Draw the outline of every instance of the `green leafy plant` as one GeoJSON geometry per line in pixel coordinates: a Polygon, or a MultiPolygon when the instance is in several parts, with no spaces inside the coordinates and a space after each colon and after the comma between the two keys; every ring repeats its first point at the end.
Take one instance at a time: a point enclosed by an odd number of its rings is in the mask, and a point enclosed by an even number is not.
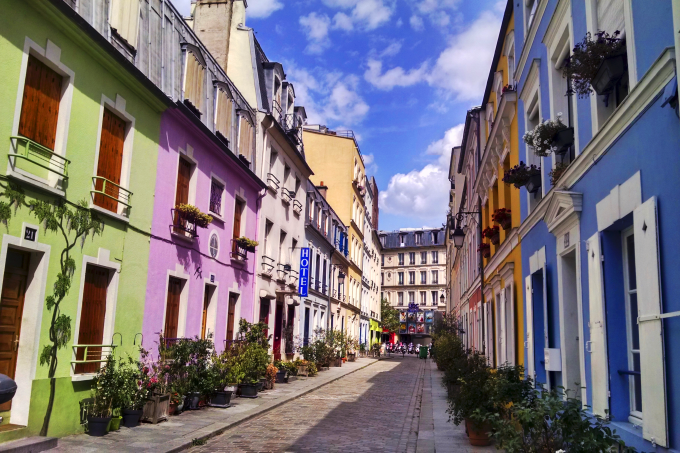
{"type": "Polygon", "coordinates": [[[241,318],[239,322],[239,340],[243,341],[247,344],[258,344],[266,350],[269,350],[269,340],[271,339],[271,335],[267,335],[268,329],[269,328],[267,324],[263,322],[255,323],[250,323],[243,318],[241,318]]]}
{"type": "Polygon", "coordinates": [[[259,245],[259,241],[252,240],[244,236],[240,237],[235,240],[239,246],[246,248],[253,248],[259,245]]]}
{"type": "Polygon", "coordinates": [[[115,357],[111,354],[107,358],[106,362],[98,371],[92,387],[91,393],[93,401],[89,411],[89,415],[95,417],[111,417],[113,409],[118,397],[117,391],[117,387],[119,380],[117,365],[115,357]]]}
{"type": "Polygon", "coordinates": [[[552,186],[556,186],[557,183],[569,166],[569,163],[560,162],[555,165],[555,168],[550,171],[549,174],[551,181],[552,186]]]}
{"type": "Polygon", "coordinates": [[[252,343],[245,346],[241,359],[241,364],[244,375],[243,383],[254,384],[259,381],[260,377],[264,376],[267,367],[270,362],[270,358],[267,352],[267,349],[263,348],[259,343],[252,343]]]}
{"type": "Polygon", "coordinates": [[[560,112],[555,120],[550,119],[543,121],[536,125],[532,131],[527,131],[523,137],[523,141],[528,145],[533,148],[534,152],[537,156],[547,156],[558,148],[553,147],[553,137],[559,132],[568,128],[562,121],[560,112]]]}
{"type": "Polygon", "coordinates": [[[399,311],[392,307],[386,299],[381,299],[381,321],[380,326],[390,332],[398,332],[400,327],[399,316],[399,311]]]}
{"type": "Polygon", "coordinates": [[[519,189],[527,184],[532,176],[536,175],[540,175],[540,168],[532,164],[528,166],[522,161],[519,164],[506,171],[503,178],[504,183],[513,185],[519,189]]]}
{"type": "Polygon", "coordinates": [[[600,31],[593,36],[588,32],[583,40],[574,47],[572,54],[568,59],[563,68],[563,75],[571,80],[572,89],[577,94],[579,98],[587,98],[593,91],[591,85],[591,81],[595,78],[602,63],[605,59],[622,52],[625,50],[625,40],[618,38],[621,33],[617,30],[612,34],[602,31],[600,31]]]}
{"type": "Polygon", "coordinates": [[[310,377],[315,376],[318,374],[318,370],[316,364],[313,362],[309,362],[307,366],[307,370],[310,377]]]}
{"type": "Polygon", "coordinates": [[[213,217],[209,215],[204,213],[199,209],[195,206],[187,204],[180,204],[175,208],[180,214],[183,219],[189,222],[194,224],[198,227],[205,228],[212,223],[213,217]]]}

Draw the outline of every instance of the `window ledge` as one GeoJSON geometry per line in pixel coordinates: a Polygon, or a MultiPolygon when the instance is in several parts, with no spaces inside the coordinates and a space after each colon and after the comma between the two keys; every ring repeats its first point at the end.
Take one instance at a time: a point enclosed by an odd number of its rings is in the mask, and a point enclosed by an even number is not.
{"type": "Polygon", "coordinates": [[[129,224],[130,221],[128,217],[108,210],[96,205],[91,202],[90,205],[90,209],[97,212],[101,214],[129,224]]]}
{"type": "Polygon", "coordinates": [[[20,170],[13,170],[8,165],[8,169],[6,175],[9,177],[17,180],[31,185],[37,188],[63,198],[65,198],[65,191],[52,186],[47,183],[43,179],[30,176],[26,174],[20,170]]]}
{"type": "Polygon", "coordinates": [[[86,374],[79,374],[73,375],[71,376],[72,382],[77,382],[90,381],[95,379],[96,377],[96,373],[90,373],[86,374]]]}
{"type": "MultiPolygon", "coordinates": [[[[171,231],[171,236],[174,238],[179,239],[192,244],[195,242],[195,238],[188,237],[184,234],[180,234],[173,231],[171,231]]],[[[172,224],[170,227],[172,228],[172,224]]]]}
{"type": "Polygon", "coordinates": [[[223,224],[225,223],[225,219],[220,215],[211,211],[209,211],[209,215],[214,218],[213,219],[218,221],[222,223],[223,224]]]}

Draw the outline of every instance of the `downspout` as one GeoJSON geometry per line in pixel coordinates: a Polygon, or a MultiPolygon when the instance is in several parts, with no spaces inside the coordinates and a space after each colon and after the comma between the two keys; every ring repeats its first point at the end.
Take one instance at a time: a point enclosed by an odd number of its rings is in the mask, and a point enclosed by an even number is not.
{"type": "MultiPolygon", "coordinates": [[[[484,306],[484,273],[483,256],[481,248],[482,232],[482,211],[481,198],[478,197],[477,207],[478,213],[478,245],[480,277],[480,296],[482,303],[482,317],[484,312],[483,308],[484,306]]],[[[477,151],[478,161],[477,163],[478,175],[480,171],[481,159],[481,130],[480,123],[477,119],[477,129],[478,133],[477,146],[477,151]]],[[[484,340],[485,336],[485,323],[481,322],[482,336],[482,354],[486,354],[486,344],[484,340]]]]}
{"type": "MultiPolygon", "coordinates": [[[[255,312],[256,304],[259,299],[259,295],[256,293],[257,287],[257,283],[258,275],[256,270],[258,263],[256,259],[253,268],[253,280],[252,284],[253,304],[251,312],[253,316],[252,321],[254,324],[255,320],[255,312]]],[[[260,219],[262,208],[262,200],[266,195],[268,189],[262,189],[258,194],[256,205],[257,210],[256,217],[256,235],[255,237],[259,238],[260,228],[260,219]]],[[[236,329],[235,333],[238,333],[238,329],[236,329]]]]}

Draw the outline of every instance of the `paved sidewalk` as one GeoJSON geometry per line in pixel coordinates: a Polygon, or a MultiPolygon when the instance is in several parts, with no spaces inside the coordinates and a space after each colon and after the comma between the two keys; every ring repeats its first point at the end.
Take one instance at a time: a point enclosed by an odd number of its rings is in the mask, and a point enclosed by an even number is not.
{"type": "Polygon", "coordinates": [[[420,407],[420,420],[418,428],[417,448],[415,453],[478,453],[496,451],[495,447],[474,447],[469,444],[464,425],[456,426],[448,420],[450,415],[446,413],[448,406],[446,389],[442,384],[443,372],[438,370],[434,361],[428,359],[424,367],[424,382],[422,390],[422,401],[420,407]]]}
{"type": "Polygon", "coordinates": [[[316,377],[301,378],[289,384],[276,384],[275,389],[264,392],[256,399],[235,398],[231,400],[234,406],[226,409],[208,408],[197,411],[185,412],[178,416],[173,416],[167,421],[154,425],[144,423],[135,428],[122,428],[103,437],[93,437],[86,435],[75,435],[59,439],[57,447],[47,451],[56,452],[83,453],[96,452],[144,452],[167,453],[182,451],[192,446],[192,439],[207,439],[220,434],[228,429],[269,411],[287,402],[300,397],[356,371],[378,362],[376,359],[360,358],[354,363],[346,362],[341,368],[331,368],[327,371],[320,372],[316,377]]]}

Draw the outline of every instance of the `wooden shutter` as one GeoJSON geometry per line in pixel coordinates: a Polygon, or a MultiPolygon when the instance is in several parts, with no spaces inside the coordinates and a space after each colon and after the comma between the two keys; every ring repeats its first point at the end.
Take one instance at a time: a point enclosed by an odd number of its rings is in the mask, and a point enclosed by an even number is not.
{"type": "Polygon", "coordinates": [[[54,151],[62,84],[63,78],[33,56],[29,56],[22,104],[21,115],[18,133],[54,151]]]}
{"type": "Polygon", "coordinates": [[[508,343],[506,318],[505,295],[505,288],[501,287],[499,295],[497,296],[496,327],[498,338],[498,351],[497,355],[498,359],[498,364],[502,365],[508,362],[507,353],[508,343]]]}
{"type": "Polygon", "coordinates": [[[227,325],[226,340],[234,340],[234,326],[235,318],[236,300],[236,296],[230,293],[229,298],[228,314],[227,325]]]}
{"type": "MultiPolygon", "coordinates": [[[[104,325],[106,312],[106,297],[109,274],[109,270],[97,266],[87,265],[84,286],[79,326],[78,344],[85,345],[99,345],[103,344],[104,325]]],[[[102,359],[101,348],[88,348],[86,357],[84,348],[77,348],[76,360],[98,360],[102,359]]],[[[99,363],[78,364],[75,369],[76,374],[96,372],[101,367],[99,363]]]]}
{"type": "Polygon", "coordinates": [[[188,51],[186,59],[185,78],[184,98],[188,100],[200,111],[202,111],[204,78],[205,69],[201,64],[197,58],[192,52],[188,51]]]}
{"type": "Polygon", "coordinates": [[[605,31],[610,34],[612,34],[616,31],[624,32],[625,25],[624,14],[624,0],[597,0],[597,27],[598,31],[605,31]]]}
{"type": "Polygon", "coordinates": [[[634,210],[635,265],[637,273],[637,295],[639,315],[639,324],[643,425],[643,437],[663,447],[668,447],[668,438],[666,406],[663,322],[658,317],[662,312],[660,272],[658,245],[658,227],[656,207],[656,198],[654,196],[634,210]]]}
{"type": "Polygon", "coordinates": [[[233,101],[225,91],[218,88],[216,120],[216,130],[220,132],[224,137],[231,141],[232,139],[231,135],[232,121],[233,101]]]}
{"type": "Polygon", "coordinates": [[[249,161],[251,157],[253,127],[243,114],[240,118],[239,149],[239,154],[244,155],[249,161]]]}
{"type": "Polygon", "coordinates": [[[525,289],[526,287],[525,301],[526,321],[525,319],[526,339],[525,343],[526,355],[525,364],[528,376],[535,380],[534,342],[533,323],[533,307],[532,284],[531,275],[528,275],[525,279],[525,289]]]}
{"type": "Polygon", "coordinates": [[[602,259],[599,231],[588,240],[588,269],[589,291],[589,319],[590,341],[586,344],[590,344],[591,361],[592,409],[594,414],[606,417],[609,406],[608,394],[609,390],[608,364],[607,359],[605,304],[603,282],[602,259]]]}
{"type": "Polygon", "coordinates": [[[237,238],[241,236],[241,220],[243,208],[243,202],[239,200],[236,200],[235,205],[234,219],[233,232],[233,238],[237,238]]]}
{"type": "Polygon", "coordinates": [[[111,28],[115,29],[119,36],[125,40],[129,45],[136,48],[137,44],[138,29],[140,10],[140,0],[112,0],[110,24],[111,28]]]}
{"type": "Polygon", "coordinates": [[[182,286],[182,281],[176,278],[170,277],[168,285],[167,305],[166,306],[165,323],[163,332],[164,338],[177,338],[178,332],[179,313],[180,303],[180,298],[182,286]]]}
{"type": "MultiPolygon", "coordinates": [[[[125,135],[126,123],[108,109],[104,109],[100,142],[100,147],[98,159],[97,176],[104,178],[116,184],[120,184],[125,135]]],[[[113,212],[117,212],[118,206],[118,202],[113,199],[100,194],[96,194],[94,200],[95,205],[102,207],[113,212]]],[[[95,183],[95,190],[102,191],[111,197],[118,199],[119,193],[118,187],[112,184],[104,184],[106,183],[98,178],[95,183]]]]}
{"type": "Polygon", "coordinates": [[[204,296],[202,316],[201,327],[201,339],[206,339],[207,319],[208,311],[210,300],[210,292],[207,286],[204,289],[204,296]]]}
{"type": "Polygon", "coordinates": [[[186,160],[180,157],[179,162],[176,192],[176,198],[175,205],[186,204],[188,203],[189,190],[189,186],[191,175],[191,163],[186,160]]]}

